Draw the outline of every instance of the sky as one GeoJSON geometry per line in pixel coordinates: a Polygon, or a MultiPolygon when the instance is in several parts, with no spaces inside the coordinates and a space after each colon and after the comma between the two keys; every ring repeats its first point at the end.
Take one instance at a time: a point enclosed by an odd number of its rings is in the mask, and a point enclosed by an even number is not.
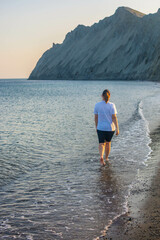
{"type": "Polygon", "coordinates": [[[53,42],[56,43],[62,43],[66,34],[75,28],[79,24],[83,24],[89,26],[100,20],[113,14],[118,7],[125,6],[135,9],[146,14],[157,12],[158,8],[160,8],[160,4],[159,0],[145,1],[147,0],[72,0],[0,0],[0,78],[28,78],[31,72],[39,59],[46,50],[52,47],[53,42]]]}

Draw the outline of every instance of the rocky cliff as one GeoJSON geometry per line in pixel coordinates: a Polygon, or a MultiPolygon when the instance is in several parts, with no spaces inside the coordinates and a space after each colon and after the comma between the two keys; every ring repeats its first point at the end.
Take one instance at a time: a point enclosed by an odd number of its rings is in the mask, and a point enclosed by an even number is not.
{"type": "Polygon", "coordinates": [[[53,47],[46,51],[39,60],[30,75],[29,79],[55,79],[94,80],[106,79],[113,80],[160,80],[160,10],[156,13],[147,15],[126,7],[119,7],[113,16],[107,17],[90,27],[82,25],[78,25],[75,29],[67,34],[62,44],[53,44],[53,47]]]}

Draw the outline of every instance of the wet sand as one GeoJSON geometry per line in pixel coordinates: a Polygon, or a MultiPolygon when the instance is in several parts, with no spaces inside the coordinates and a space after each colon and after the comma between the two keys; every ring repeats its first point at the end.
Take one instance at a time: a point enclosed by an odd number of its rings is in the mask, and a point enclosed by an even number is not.
{"type": "Polygon", "coordinates": [[[134,186],[131,190],[129,199],[128,200],[128,213],[122,216],[115,220],[107,232],[107,236],[99,239],[112,240],[160,240],[160,180],[160,126],[150,134],[152,140],[151,147],[153,151],[151,154],[150,158],[147,163],[149,165],[143,169],[139,170],[134,186]]]}

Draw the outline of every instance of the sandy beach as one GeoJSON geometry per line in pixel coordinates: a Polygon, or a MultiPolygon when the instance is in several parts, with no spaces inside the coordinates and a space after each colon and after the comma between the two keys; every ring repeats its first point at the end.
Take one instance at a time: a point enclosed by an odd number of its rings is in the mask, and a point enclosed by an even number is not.
{"type": "Polygon", "coordinates": [[[151,146],[152,152],[145,168],[140,170],[137,175],[137,178],[134,185],[134,188],[131,189],[130,196],[128,200],[128,213],[122,216],[115,220],[109,229],[107,235],[104,239],[109,240],[136,240],[134,239],[141,240],[160,240],[160,192],[159,188],[160,176],[160,164],[159,160],[160,156],[160,127],[159,127],[151,133],[150,136],[152,140],[151,146]]]}

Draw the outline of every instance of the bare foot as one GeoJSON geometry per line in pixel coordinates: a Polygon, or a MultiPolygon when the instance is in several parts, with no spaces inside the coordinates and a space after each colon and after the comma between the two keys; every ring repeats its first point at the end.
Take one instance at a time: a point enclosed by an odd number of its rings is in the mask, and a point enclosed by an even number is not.
{"type": "Polygon", "coordinates": [[[106,158],[106,161],[109,161],[109,158],[106,158]]]}
{"type": "Polygon", "coordinates": [[[100,160],[101,165],[103,166],[107,165],[106,164],[103,159],[103,157],[101,157],[100,160]]]}

